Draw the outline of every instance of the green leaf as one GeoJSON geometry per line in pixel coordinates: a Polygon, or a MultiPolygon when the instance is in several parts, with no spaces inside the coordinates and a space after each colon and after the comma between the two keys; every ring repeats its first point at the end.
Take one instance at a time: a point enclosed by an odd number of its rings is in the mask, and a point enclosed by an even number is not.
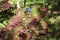
{"type": "Polygon", "coordinates": [[[7,21],[3,21],[3,24],[6,25],[7,25],[7,21]]]}
{"type": "Polygon", "coordinates": [[[51,24],[51,27],[50,28],[52,31],[56,31],[56,25],[55,24],[51,24]]]}
{"type": "Polygon", "coordinates": [[[6,26],[4,24],[0,23],[0,28],[4,28],[6,26]]]}
{"type": "Polygon", "coordinates": [[[13,4],[17,4],[17,2],[22,2],[23,4],[24,0],[12,0],[13,4]]]}

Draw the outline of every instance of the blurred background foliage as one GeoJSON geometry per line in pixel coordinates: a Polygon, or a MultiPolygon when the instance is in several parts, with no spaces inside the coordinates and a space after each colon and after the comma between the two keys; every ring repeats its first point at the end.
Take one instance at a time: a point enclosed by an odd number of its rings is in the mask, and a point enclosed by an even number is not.
{"type": "MultiPolygon", "coordinates": [[[[49,38],[47,36],[42,36],[45,40],[60,40],[60,36],[59,35],[60,35],[60,0],[0,0],[0,28],[3,28],[6,27],[7,24],[8,24],[9,21],[10,21],[10,18],[15,15],[15,13],[18,13],[16,12],[16,5],[18,1],[20,2],[20,5],[21,5],[21,9],[23,9],[23,12],[25,8],[31,8],[32,3],[34,5],[32,12],[35,18],[36,15],[39,15],[39,11],[38,10],[40,7],[45,6],[48,8],[48,12],[47,15],[44,18],[41,19],[49,21],[51,25],[50,28],[48,29],[48,32],[52,32],[51,35],[49,36],[49,38]],[[4,2],[9,2],[11,4],[11,7],[6,10],[3,10],[1,9],[1,5],[3,5],[4,4],[4,2]],[[5,1],[3,2],[3,1],[5,1]],[[59,30],[59,32],[58,31],[59,30]],[[59,34],[58,33],[59,33],[59,34]],[[58,37],[59,36],[59,37],[58,37]]],[[[25,19],[22,19],[25,20],[24,22],[27,23],[27,21],[31,20],[29,18],[26,20],[25,15],[23,13],[22,18],[25,18],[25,19]]],[[[36,37],[34,34],[33,38],[36,37]]],[[[3,6],[3,7],[5,7],[3,6]]]]}

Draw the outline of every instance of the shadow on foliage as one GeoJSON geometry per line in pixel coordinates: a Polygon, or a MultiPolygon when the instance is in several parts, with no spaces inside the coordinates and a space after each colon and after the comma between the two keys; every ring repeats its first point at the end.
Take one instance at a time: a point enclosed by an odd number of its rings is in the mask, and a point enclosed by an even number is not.
{"type": "Polygon", "coordinates": [[[11,9],[7,9],[9,10],[5,10],[1,12],[0,13],[0,22],[4,22],[2,21],[6,20],[10,19],[11,15],[12,17],[14,13],[12,13],[11,9]]]}

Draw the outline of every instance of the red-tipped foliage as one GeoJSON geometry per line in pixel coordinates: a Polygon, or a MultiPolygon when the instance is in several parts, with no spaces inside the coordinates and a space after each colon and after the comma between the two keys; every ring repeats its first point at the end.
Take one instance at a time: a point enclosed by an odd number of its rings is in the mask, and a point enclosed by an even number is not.
{"type": "Polygon", "coordinates": [[[6,31],[6,32],[10,30],[11,27],[8,25],[4,28],[2,28],[2,31],[6,31]]]}
{"type": "Polygon", "coordinates": [[[39,21],[36,20],[38,19],[33,19],[28,25],[32,26],[30,25],[39,26],[41,28],[42,27],[39,21]]]}
{"type": "Polygon", "coordinates": [[[0,5],[0,9],[1,7],[3,11],[4,10],[10,9],[11,5],[7,2],[4,4],[0,5]]]}
{"type": "Polygon", "coordinates": [[[9,27],[13,27],[20,26],[22,22],[22,21],[21,17],[17,17],[15,18],[13,17],[11,22],[6,26],[9,27]]]}
{"type": "Polygon", "coordinates": [[[40,10],[41,14],[40,13],[41,17],[45,17],[48,11],[48,9],[47,8],[43,6],[43,8],[42,6],[40,10]]]}

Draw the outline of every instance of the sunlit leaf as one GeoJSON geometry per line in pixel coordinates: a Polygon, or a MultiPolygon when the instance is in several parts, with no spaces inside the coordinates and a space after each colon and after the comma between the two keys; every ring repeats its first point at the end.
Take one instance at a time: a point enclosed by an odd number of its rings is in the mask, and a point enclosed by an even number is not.
{"type": "Polygon", "coordinates": [[[0,28],[4,28],[6,26],[4,24],[0,23],[0,28]]]}

